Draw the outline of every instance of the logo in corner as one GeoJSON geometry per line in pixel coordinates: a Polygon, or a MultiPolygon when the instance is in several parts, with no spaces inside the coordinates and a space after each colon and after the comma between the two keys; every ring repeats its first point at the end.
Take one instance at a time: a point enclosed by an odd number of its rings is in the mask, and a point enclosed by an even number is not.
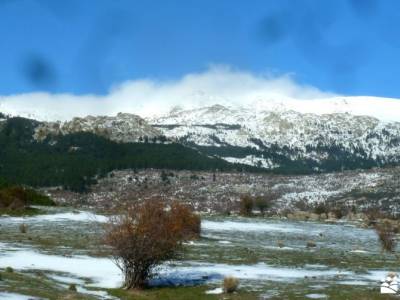
{"type": "Polygon", "coordinates": [[[393,272],[389,272],[387,275],[385,280],[383,281],[382,281],[380,289],[381,294],[397,294],[399,290],[399,278],[398,274],[393,272]]]}

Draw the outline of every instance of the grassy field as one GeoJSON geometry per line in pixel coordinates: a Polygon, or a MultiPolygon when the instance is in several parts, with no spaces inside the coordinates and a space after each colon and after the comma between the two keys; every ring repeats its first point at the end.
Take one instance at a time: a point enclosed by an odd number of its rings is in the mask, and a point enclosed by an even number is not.
{"type": "MultiPolygon", "coordinates": [[[[38,271],[28,272],[8,272],[3,269],[0,274],[1,278],[0,282],[2,286],[6,286],[5,291],[12,293],[27,295],[49,299],[60,300],[64,299],[88,300],[93,300],[98,298],[81,292],[71,291],[69,286],[63,285],[56,281],[46,277],[45,272],[38,271]]],[[[132,299],[139,300],[157,300],[161,299],[170,300],[185,300],[189,299],[194,300],[232,299],[252,300],[258,299],[255,293],[251,293],[239,290],[237,293],[229,295],[208,295],[204,293],[210,288],[206,286],[196,286],[194,287],[160,288],[155,288],[140,290],[129,291],[121,289],[111,289],[105,290],[111,295],[123,300],[128,300],[132,299]]]]}
{"type": "MultiPolygon", "coordinates": [[[[294,284],[278,284],[270,285],[265,293],[261,295],[265,297],[264,299],[305,299],[319,296],[322,299],[345,300],[375,300],[398,299],[398,297],[387,295],[380,295],[378,288],[358,287],[357,288],[334,285],[328,287],[320,286],[309,287],[307,282],[301,282],[294,284]]],[[[1,273],[1,286],[6,285],[5,291],[15,293],[56,300],[93,300],[99,298],[87,294],[68,290],[70,286],[62,285],[56,281],[47,278],[44,272],[37,271],[29,272],[7,272],[3,269],[1,273]]],[[[215,299],[236,300],[253,300],[260,299],[259,293],[248,291],[242,287],[238,292],[233,294],[209,295],[204,293],[211,288],[208,286],[193,286],[195,287],[156,288],[128,291],[120,289],[108,289],[107,292],[111,295],[123,300],[157,300],[161,299],[170,300],[211,300],[215,299]]]]}
{"type": "MultiPolygon", "coordinates": [[[[190,299],[244,299],[392,299],[392,297],[379,294],[379,279],[388,271],[396,270],[399,262],[395,255],[383,255],[373,231],[358,228],[352,224],[337,225],[307,222],[299,222],[253,218],[221,217],[204,217],[202,237],[187,246],[179,261],[172,262],[167,266],[170,271],[176,271],[181,280],[194,278],[193,283],[189,280],[178,287],[161,287],[148,289],[141,291],[127,291],[116,288],[111,289],[99,286],[89,277],[78,277],[73,273],[57,270],[59,259],[63,262],[79,261],[81,257],[88,259],[100,259],[100,263],[109,262],[102,275],[108,281],[108,268],[113,267],[112,262],[104,256],[107,252],[100,242],[102,223],[94,217],[69,208],[49,208],[45,216],[6,217],[0,218],[0,243],[2,250],[0,257],[1,279],[0,290],[50,299],[98,299],[102,295],[108,294],[123,299],[190,299]],[[56,257],[54,265],[41,266],[34,256],[28,257],[23,269],[16,267],[25,263],[13,260],[8,265],[17,269],[13,272],[6,272],[4,268],[8,266],[1,263],[3,256],[11,256],[21,250],[39,254],[45,259],[56,257]],[[221,286],[222,278],[228,275],[237,276],[240,280],[239,292],[231,295],[222,294],[218,295],[206,294],[207,291],[221,286]],[[75,282],[78,291],[69,290],[70,282],[75,282]],[[306,247],[309,240],[314,241],[316,247],[306,247]],[[202,274],[210,274],[209,279],[201,280],[202,274]],[[26,225],[26,233],[20,230],[21,223],[26,225]],[[369,279],[372,271],[382,272],[369,279]]],[[[166,277],[171,281],[175,280],[176,273],[160,273],[160,278],[166,277]]]]}
{"type": "Polygon", "coordinates": [[[26,208],[19,210],[0,209],[0,216],[4,216],[6,215],[11,216],[15,216],[22,217],[39,215],[44,213],[46,212],[40,209],[41,208],[31,207],[26,207],[26,208]]]}
{"type": "Polygon", "coordinates": [[[68,287],[64,287],[57,284],[57,282],[50,280],[46,277],[44,272],[39,271],[35,272],[7,272],[3,270],[1,273],[1,281],[3,288],[6,292],[9,292],[26,295],[48,299],[60,299],[93,300],[98,298],[71,291],[69,291],[68,287]]]}

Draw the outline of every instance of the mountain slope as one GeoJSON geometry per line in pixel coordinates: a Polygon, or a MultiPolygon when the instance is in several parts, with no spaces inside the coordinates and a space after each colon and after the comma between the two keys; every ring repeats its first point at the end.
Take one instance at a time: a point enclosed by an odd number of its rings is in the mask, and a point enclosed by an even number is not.
{"type": "Polygon", "coordinates": [[[163,169],[207,170],[212,171],[217,170],[255,169],[232,164],[218,158],[206,156],[198,151],[176,143],[147,142],[137,143],[118,143],[89,132],[80,132],[51,135],[38,142],[33,137],[36,128],[44,125],[39,122],[22,118],[11,118],[0,122],[0,177],[14,184],[26,184],[32,186],[60,186],[77,191],[81,191],[108,172],[118,169],[154,168],[163,169]]]}
{"type": "Polygon", "coordinates": [[[44,122],[35,128],[34,138],[40,142],[50,135],[51,136],[64,135],[81,132],[89,132],[117,142],[129,143],[130,142],[138,142],[140,138],[146,137],[152,139],[162,136],[162,133],[148,124],[144,119],[136,115],[120,113],[116,117],[100,116],[88,116],[84,118],[74,118],[70,121],[60,122],[44,122]]]}
{"type": "MultiPolygon", "coordinates": [[[[400,100],[366,97],[336,97],[318,100],[298,100],[289,98],[259,99],[254,95],[254,101],[246,105],[215,105],[189,109],[174,108],[169,114],[144,119],[136,115],[121,112],[115,116],[89,116],[61,122],[39,122],[34,129],[34,140],[39,141],[65,135],[86,132],[120,143],[139,143],[143,142],[166,143],[176,142],[197,150],[207,156],[217,156],[229,163],[237,163],[259,168],[278,173],[313,173],[396,165],[400,164],[400,122],[400,118],[397,112],[400,111],[400,100]]],[[[201,94],[208,99],[211,95],[201,94]]]]}
{"type": "Polygon", "coordinates": [[[246,107],[227,107],[218,105],[198,109],[175,111],[163,117],[153,119],[149,121],[167,137],[191,145],[204,152],[218,155],[229,162],[238,162],[283,172],[302,171],[306,172],[321,171],[329,171],[345,169],[364,168],[389,164],[397,164],[400,160],[400,123],[394,122],[385,122],[373,117],[365,116],[357,116],[346,113],[318,114],[302,113],[291,110],[282,110],[277,112],[246,107]]]}

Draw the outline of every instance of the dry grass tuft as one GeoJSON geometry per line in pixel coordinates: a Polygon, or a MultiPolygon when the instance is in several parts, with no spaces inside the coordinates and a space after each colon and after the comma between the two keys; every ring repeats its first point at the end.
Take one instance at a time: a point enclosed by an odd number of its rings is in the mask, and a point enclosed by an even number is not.
{"type": "Polygon", "coordinates": [[[240,215],[245,216],[251,216],[253,212],[254,203],[252,198],[248,195],[243,195],[240,200],[240,215]]]}
{"type": "Polygon", "coordinates": [[[239,281],[237,278],[230,276],[229,277],[225,277],[223,283],[223,288],[225,293],[233,293],[237,291],[239,285],[239,281]]]}
{"type": "Polygon", "coordinates": [[[27,225],[23,223],[19,225],[19,229],[20,233],[24,233],[23,234],[27,233],[27,225]]]}
{"type": "Polygon", "coordinates": [[[382,250],[389,252],[394,252],[396,246],[395,233],[395,229],[390,222],[386,221],[384,222],[379,224],[379,223],[375,225],[375,230],[378,236],[379,240],[381,244],[382,250]]]}

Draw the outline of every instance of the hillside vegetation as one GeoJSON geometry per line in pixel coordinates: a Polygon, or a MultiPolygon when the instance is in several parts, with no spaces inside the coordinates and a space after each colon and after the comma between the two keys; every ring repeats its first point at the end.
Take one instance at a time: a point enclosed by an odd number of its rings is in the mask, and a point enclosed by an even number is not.
{"type": "Polygon", "coordinates": [[[256,170],[256,168],[239,165],[231,164],[221,159],[207,156],[191,148],[175,143],[166,144],[158,143],[118,143],[94,134],[82,132],[64,135],[50,136],[40,142],[33,139],[34,128],[40,124],[33,120],[16,117],[7,119],[0,126],[0,176],[13,184],[24,184],[35,187],[46,186],[59,186],[76,191],[83,191],[98,178],[115,169],[138,168],[156,168],[161,169],[165,168],[179,170],[185,169],[192,170],[232,170],[237,169],[256,170]]]}
{"type": "Polygon", "coordinates": [[[10,185],[3,179],[0,179],[0,214],[34,214],[40,210],[30,207],[33,206],[54,206],[55,202],[51,198],[36,191],[30,188],[20,186],[10,185]]]}

